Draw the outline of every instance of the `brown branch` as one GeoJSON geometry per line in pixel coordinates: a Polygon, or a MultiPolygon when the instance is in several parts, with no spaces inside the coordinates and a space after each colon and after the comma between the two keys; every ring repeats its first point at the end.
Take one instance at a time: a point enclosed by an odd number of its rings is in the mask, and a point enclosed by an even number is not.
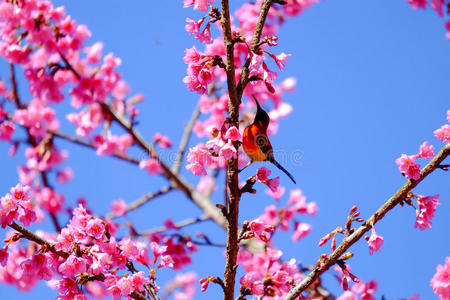
{"type": "Polygon", "coordinates": [[[425,178],[436,169],[439,168],[440,163],[448,156],[450,155],[450,142],[444,146],[434,158],[422,169],[420,179],[414,180],[409,179],[402,187],[367,220],[356,230],[349,236],[344,238],[340,245],[333,253],[328,256],[324,266],[320,267],[315,267],[313,271],[289,292],[284,299],[287,300],[294,300],[316,280],[318,279],[320,275],[326,271],[338,261],[342,254],[343,254],[356,242],[363,237],[365,233],[369,231],[372,227],[375,224],[380,220],[391,210],[402,201],[403,201],[408,194],[415,187],[425,178]]]}
{"type": "MultiPolygon", "coordinates": [[[[175,225],[178,229],[202,222],[206,221],[211,219],[206,215],[202,215],[202,216],[196,218],[192,218],[181,221],[175,224],[175,225]]],[[[138,234],[146,236],[156,233],[160,233],[168,230],[165,226],[161,226],[138,234]]]]}
{"type": "Polygon", "coordinates": [[[187,146],[194,126],[196,121],[198,118],[200,114],[200,106],[198,103],[195,109],[192,114],[190,121],[186,125],[180,144],[178,153],[176,158],[172,166],[172,172],[176,174],[178,174],[181,167],[181,163],[187,146]]]}
{"type": "MultiPolygon", "coordinates": [[[[226,261],[224,275],[224,300],[234,300],[234,295],[235,280],[237,265],[237,256],[239,248],[238,239],[239,228],[238,223],[240,194],[239,189],[238,166],[238,151],[236,157],[227,161],[226,186],[229,201],[228,206],[228,211],[226,215],[227,223],[227,236],[226,261]]],[[[229,4],[228,0],[221,0],[222,7],[221,22],[224,40],[226,55],[226,67],[227,83],[229,99],[228,103],[228,107],[230,121],[230,125],[235,126],[239,129],[239,113],[240,97],[237,96],[235,77],[234,52],[234,46],[231,29],[230,18],[229,4]]],[[[235,143],[234,147],[238,150],[239,146],[235,143]]]]}
{"type": "MultiPolygon", "coordinates": [[[[250,48],[252,52],[257,52],[260,43],[260,39],[268,13],[273,3],[273,0],[264,0],[261,9],[255,29],[250,48]]],[[[240,79],[237,88],[237,98],[241,99],[245,88],[249,81],[249,67],[251,59],[252,58],[248,57],[244,66],[242,69],[240,79]]]]}
{"type": "MultiPolygon", "coordinates": [[[[174,190],[174,186],[167,186],[154,193],[149,193],[129,204],[126,209],[126,213],[137,209],[152,200],[173,190],[174,190]]],[[[119,217],[119,216],[112,213],[111,213],[105,216],[105,218],[109,219],[113,219],[119,217]]]]}
{"type": "Polygon", "coordinates": [[[40,237],[27,229],[24,227],[14,222],[12,224],[8,225],[8,226],[21,233],[23,237],[40,245],[53,253],[58,255],[66,259],[69,257],[69,254],[65,252],[56,250],[53,244],[50,243],[40,237]]]}
{"type": "MultiPolygon", "coordinates": [[[[57,131],[50,130],[46,130],[54,136],[71,142],[79,145],[93,149],[96,149],[93,143],[76,138],[57,131]]],[[[115,153],[110,156],[135,164],[139,164],[139,160],[120,153],[115,153]]]]}

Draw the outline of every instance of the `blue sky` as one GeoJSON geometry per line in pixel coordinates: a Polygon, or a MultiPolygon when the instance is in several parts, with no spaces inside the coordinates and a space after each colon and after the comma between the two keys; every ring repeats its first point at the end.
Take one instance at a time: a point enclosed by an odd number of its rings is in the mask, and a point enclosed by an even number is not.
{"type": "MultiPolygon", "coordinates": [[[[402,153],[415,154],[425,139],[438,149],[443,145],[433,135],[433,131],[445,123],[445,112],[450,108],[448,92],[450,42],[446,40],[443,20],[432,10],[413,11],[405,1],[374,0],[321,1],[295,19],[289,19],[280,32],[277,53],[284,51],[292,55],[281,78],[293,76],[298,80],[297,92],[286,95],[285,101],[294,107],[293,113],[280,123],[279,132],[272,140],[273,147],[290,153],[299,152],[303,154],[300,162],[288,162],[284,165],[295,177],[297,186],[274,167],[270,167],[288,189],[301,188],[309,201],[315,201],[319,207],[317,216],[298,219],[313,224],[311,235],[294,245],[287,234],[280,234],[275,241],[287,259],[294,257],[306,264],[314,264],[318,256],[329,248],[317,248],[318,239],[338,226],[343,225],[350,206],[357,204],[363,217],[368,217],[390,197],[405,181],[394,162],[402,153]]],[[[112,52],[122,59],[121,73],[134,92],[145,94],[145,101],[140,106],[139,129],[148,140],[156,131],[166,134],[177,144],[198,98],[197,94],[188,92],[182,80],[187,69],[182,59],[185,49],[196,43],[184,30],[185,18],[200,18],[200,13],[182,7],[182,1],[93,1],[79,0],[75,1],[57,1],[80,23],[87,24],[93,34],[87,45],[102,40],[105,46],[104,53],[112,52]]],[[[367,244],[361,240],[351,249],[357,255],[349,261],[354,273],[364,281],[375,279],[379,282],[377,298],[396,299],[406,298],[417,292],[424,299],[436,299],[429,285],[437,264],[443,264],[450,251],[448,233],[450,214],[450,175],[438,170],[417,187],[414,192],[426,195],[440,194],[441,203],[433,220],[433,228],[423,231],[413,228],[415,215],[411,207],[396,208],[375,227],[385,240],[382,250],[369,257],[367,244]]],[[[111,201],[122,197],[129,202],[166,184],[162,178],[152,177],[134,166],[106,157],[97,157],[94,152],[62,141],[57,145],[70,151],[69,164],[74,168],[75,178],[70,184],[56,188],[65,193],[67,204],[72,205],[80,195],[86,197],[92,210],[100,215],[107,212],[111,201]]],[[[160,198],[128,217],[138,229],[143,230],[159,226],[168,216],[175,221],[202,214],[180,192],[173,192],[160,198]]],[[[224,261],[221,249],[202,248],[194,257],[194,264],[185,270],[196,270],[200,277],[223,275],[224,261]]],[[[3,196],[17,182],[16,165],[24,161],[22,150],[12,160],[7,156],[8,146],[0,142],[1,165],[0,192],[3,196]]],[[[252,219],[260,215],[265,207],[274,201],[264,194],[264,187],[256,186],[258,193],[254,196],[245,196],[242,201],[241,220],[252,219]]],[[[188,234],[202,231],[218,242],[224,241],[224,232],[211,223],[187,229],[188,234]]],[[[26,300],[30,295],[17,292],[13,287],[0,285],[0,295],[26,300]]],[[[216,299],[221,291],[213,285],[205,294],[197,293],[198,299],[216,299]]],[[[329,274],[324,276],[325,284],[337,295],[340,291],[334,278],[329,274]]],[[[56,295],[41,283],[35,291],[43,299],[56,295]]],[[[71,109],[67,103],[57,106],[61,120],[71,109]]],[[[73,134],[75,128],[63,120],[62,131],[73,134]]],[[[5,79],[8,75],[7,64],[0,62],[0,75],[5,79]]],[[[161,283],[174,275],[171,271],[160,274],[161,283]]],[[[20,81],[20,93],[28,100],[26,86],[20,81]]],[[[194,183],[199,181],[183,168],[183,174],[194,183]]],[[[218,204],[222,201],[220,192],[213,198],[218,204]]],[[[236,9],[239,1],[233,1],[232,10],[236,9]]],[[[45,228],[52,230],[50,224],[41,224],[45,228]]],[[[193,138],[191,146],[201,140],[193,138]]],[[[253,165],[248,174],[257,169],[253,165]]]]}

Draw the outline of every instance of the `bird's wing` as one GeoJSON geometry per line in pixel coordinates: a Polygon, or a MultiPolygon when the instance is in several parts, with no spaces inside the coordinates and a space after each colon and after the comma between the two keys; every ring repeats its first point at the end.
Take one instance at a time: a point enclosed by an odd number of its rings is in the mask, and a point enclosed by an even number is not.
{"type": "Polygon", "coordinates": [[[254,125],[253,134],[255,138],[255,142],[259,148],[268,157],[273,157],[273,150],[270,142],[266,133],[261,131],[262,130],[258,127],[254,125]]]}

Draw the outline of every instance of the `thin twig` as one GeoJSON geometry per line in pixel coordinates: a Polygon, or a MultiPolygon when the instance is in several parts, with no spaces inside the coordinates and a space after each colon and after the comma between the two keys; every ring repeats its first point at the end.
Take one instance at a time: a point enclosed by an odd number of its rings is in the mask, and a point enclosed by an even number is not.
{"type": "Polygon", "coordinates": [[[337,249],[330,254],[325,262],[325,264],[320,267],[315,267],[313,271],[297,285],[291,289],[284,299],[287,300],[294,300],[316,280],[323,273],[336,263],[343,254],[356,242],[363,237],[365,233],[369,231],[372,227],[375,224],[380,220],[391,210],[402,201],[403,201],[408,194],[415,187],[425,178],[436,169],[439,168],[440,163],[448,156],[450,155],[450,143],[445,145],[433,159],[422,169],[420,179],[414,180],[409,179],[401,188],[355,231],[350,236],[345,237],[337,249]]]}
{"type": "Polygon", "coordinates": [[[186,125],[180,144],[177,156],[172,166],[172,169],[173,173],[178,174],[181,167],[181,163],[192,132],[194,125],[200,114],[200,106],[198,103],[192,114],[190,120],[186,125]]]}
{"type": "MultiPolygon", "coordinates": [[[[211,219],[206,215],[202,215],[202,216],[195,218],[191,218],[175,223],[175,225],[178,229],[202,222],[206,221],[211,219]]],[[[166,226],[163,226],[148,230],[144,232],[138,233],[141,235],[150,235],[156,233],[160,233],[168,230],[166,226]]]]}
{"type": "MultiPolygon", "coordinates": [[[[137,209],[152,200],[173,190],[174,190],[174,186],[167,186],[154,193],[149,193],[129,204],[126,209],[126,213],[137,209]]],[[[109,214],[104,217],[108,219],[113,219],[119,217],[119,216],[112,213],[109,214]]]]}
{"type": "MultiPolygon", "coordinates": [[[[71,142],[80,145],[93,149],[96,149],[93,143],[76,138],[60,132],[52,130],[46,130],[54,136],[71,142]]],[[[136,159],[120,153],[115,153],[110,156],[112,156],[122,160],[135,164],[139,164],[140,161],[136,159]]]]}

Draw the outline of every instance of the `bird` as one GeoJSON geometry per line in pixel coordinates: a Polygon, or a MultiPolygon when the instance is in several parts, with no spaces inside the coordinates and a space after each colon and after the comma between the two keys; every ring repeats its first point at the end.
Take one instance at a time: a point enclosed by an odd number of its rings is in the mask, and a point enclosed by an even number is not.
{"type": "Polygon", "coordinates": [[[249,125],[244,129],[242,143],[244,151],[250,159],[249,163],[244,168],[238,171],[240,172],[256,161],[269,161],[282,171],[296,184],[296,182],[292,175],[281,165],[275,160],[273,153],[273,149],[267,134],[267,129],[270,122],[270,118],[267,112],[262,109],[257,99],[253,96],[257,106],[257,111],[253,123],[249,125]]]}

